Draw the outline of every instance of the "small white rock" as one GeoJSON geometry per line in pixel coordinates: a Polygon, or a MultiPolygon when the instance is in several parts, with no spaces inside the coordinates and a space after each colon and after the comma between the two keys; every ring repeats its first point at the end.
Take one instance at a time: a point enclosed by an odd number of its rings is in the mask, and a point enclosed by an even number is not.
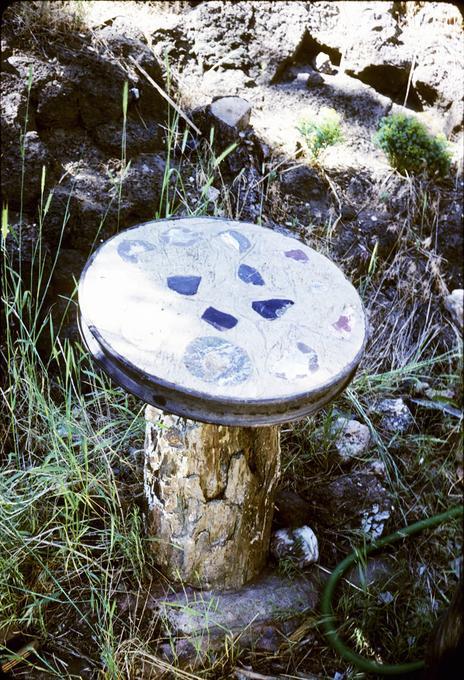
{"type": "Polygon", "coordinates": [[[385,604],[389,604],[394,600],[394,596],[393,595],[390,591],[386,591],[379,594],[378,598],[380,602],[385,604]]]}
{"type": "Polygon", "coordinates": [[[463,327],[463,320],[464,298],[464,289],[454,289],[451,294],[445,297],[444,303],[446,308],[452,317],[453,320],[456,324],[462,331],[463,327]]]}
{"type": "Polygon", "coordinates": [[[348,420],[344,418],[337,418],[331,427],[331,433],[335,438],[335,446],[341,458],[345,462],[355,457],[362,456],[369,448],[371,438],[369,428],[365,425],[355,420],[348,420]]]}
{"type": "Polygon", "coordinates": [[[373,410],[382,416],[380,424],[384,429],[392,433],[400,434],[404,434],[412,427],[414,420],[411,411],[401,398],[388,398],[382,400],[375,405],[373,410]]]}
{"type": "Polygon", "coordinates": [[[312,62],[313,67],[319,72],[324,74],[331,75],[336,74],[337,70],[332,63],[329,55],[323,52],[319,52],[315,57],[312,62]]]}
{"type": "Polygon", "coordinates": [[[381,512],[378,504],[374,503],[371,509],[364,512],[361,521],[361,530],[373,540],[379,539],[383,532],[385,523],[390,517],[390,512],[387,510],[381,512]]]}
{"type": "Polygon", "coordinates": [[[316,562],[319,558],[319,551],[317,538],[311,528],[307,526],[303,526],[295,529],[278,529],[272,536],[270,549],[272,554],[278,559],[285,557],[291,557],[296,558],[298,566],[302,568],[306,567],[316,562]]]}
{"type": "Polygon", "coordinates": [[[206,196],[209,202],[211,202],[215,203],[218,199],[220,195],[220,191],[216,188],[214,186],[210,186],[207,190],[206,192],[206,196]]]}

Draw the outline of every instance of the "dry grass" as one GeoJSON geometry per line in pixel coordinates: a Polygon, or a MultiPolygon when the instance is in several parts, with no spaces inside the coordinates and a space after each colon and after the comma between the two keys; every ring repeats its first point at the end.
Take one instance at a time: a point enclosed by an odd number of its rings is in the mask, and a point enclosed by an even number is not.
{"type": "MultiPolygon", "coordinates": [[[[39,650],[16,670],[15,678],[146,678],[231,679],[242,665],[244,677],[332,677],[343,670],[346,679],[360,676],[352,669],[344,667],[319,631],[317,612],[308,613],[276,652],[241,651],[236,640],[204,652],[195,665],[161,654],[172,641],[152,602],[163,577],[156,571],[144,532],[142,472],[140,462],[143,439],[142,405],[116,388],[89,364],[83,347],[64,342],[52,330],[50,353],[44,357],[37,350],[39,328],[35,296],[26,295],[27,283],[16,275],[3,240],[2,305],[8,328],[3,360],[10,368],[1,385],[0,558],[0,651],[14,635],[39,641],[39,650]]],[[[393,257],[384,261],[372,251],[367,272],[357,276],[372,331],[364,362],[353,384],[332,406],[312,419],[284,428],[282,484],[309,497],[312,485],[343,473],[334,460],[330,424],[337,410],[355,416],[369,425],[374,442],[358,468],[380,458],[387,467],[387,486],[395,505],[389,529],[460,503],[461,491],[458,468],[462,469],[461,422],[443,411],[417,412],[415,430],[398,438],[380,428],[368,408],[380,396],[407,396],[418,382],[427,382],[458,408],[462,395],[462,340],[453,325],[442,316],[441,300],[447,291],[443,264],[434,250],[440,215],[440,188],[417,180],[400,180],[393,193],[408,209],[397,230],[399,247],[393,257]]],[[[393,661],[423,654],[428,632],[440,609],[447,604],[456,579],[463,531],[456,521],[401,547],[393,555],[392,580],[365,590],[346,583],[339,604],[345,633],[355,649],[393,661]],[[390,592],[391,603],[378,599],[390,592]]],[[[228,157],[214,151],[214,143],[206,139],[194,152],[188,152],[188,134],[178,128],[178,117],[173,116],[167,133],[167,146],[178,171],[164,180],[162,204],[152,207],[156,216],[209,214],[240,217],[252,197],[261,207],[257,221],[286,224],[327,255],[336,258],[336,232],[341,201],[349,200],[333,179],[334,208],[329,224],[303,224],[296,218],[292,198],[283,198],[276,177],[285,159],[275,157],[249,182],[245,175],[228,182],[221,168],[228,157]],[[211,186],[220,192],[211,200],[211,186]]],[[[48,26],[53,12],[57,30],[81,26],[83,3],[30,3],[22,3],[18,29],[34,33],[38,19],[48,26]]],[[[333,529],[325,538],[340,559],[347,547],[362,541],[360,533],[333,529]]],[[[291,575],[297,568],[294,563],[279,565],[291,575]]],[[[339,263],[349,275],[351,263],[340,258],[339,263]]],[[[320,567],[325,570],[328,558],[322,553],[320,567]]]]}

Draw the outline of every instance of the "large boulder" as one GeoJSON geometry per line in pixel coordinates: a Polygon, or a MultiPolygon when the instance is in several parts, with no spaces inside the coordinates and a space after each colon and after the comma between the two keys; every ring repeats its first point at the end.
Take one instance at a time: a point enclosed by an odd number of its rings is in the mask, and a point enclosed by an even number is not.
{"type": "Polygon", "coordinates": [[[429,2],[420,9],[403,33],[402,40],[417,46],[417,53],[412,76],[412,84],[423,107],[435,107],[445,118],[445,131],[448,135],[459,131],[463,126],[464,70],[462,59],[463,39],[462,18],[458,7],[449,3],[429,2]]]}
{"type": "MultiPolygon", "coordinates": [[[[406,92],[413,55],[413,51],[411,47],[402,43],[399,38],[401,31],[392,12],[392,3],[377,2],[369,3],[352,3],[350,10],[348,28],[343,49],[343,55],[341,66],[348,74],[354,76],[372,87],[376,90],[402,103],[406,92]]],[[[409,103],[416,105],[415,94],[412,89],[408,99],[409,103]]]]}
{"type": "Polygon", "coordinates": [[[270,83],[278,76],[281,70],[290,60],[305,35],[308,16],[306,2],[233,2],[215,1],[202,3],[183,17],[183,28],[171,29],[171,39],[175,40],[174,56],[178,51],[185,56],[185,42],[189,44],[188,57],[196,61],[196,66],[200,73],[221,67],[243,71],[247,77],[252,77],[257,83],[270,83]],[[272,42],[268,39],[272,33],[272,42]]]}

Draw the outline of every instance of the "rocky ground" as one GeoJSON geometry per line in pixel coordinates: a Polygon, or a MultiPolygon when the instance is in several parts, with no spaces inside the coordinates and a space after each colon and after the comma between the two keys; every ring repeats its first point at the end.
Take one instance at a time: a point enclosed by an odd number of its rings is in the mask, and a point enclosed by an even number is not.
{"type": "MultiPolygon", "coordinates": [[[[455,351],[462,327],[462,150],[463,138],[462,17],[457,4],[382,2],[216,2],[90,3],[87,15],[70,18],[33,3],[21,11],[12,6],[3,14],[2,48],[2,188],[12,230],[6,247],[26,277],[36,275],[31,263],[39,241],[52,279],[47,298],[55,323],[59,325],[85,261],[95,244],[122,229],[156,216],[204,214],[230,216],[288,232],[334,258],[361,292],[372,331],[362,371],[369,376],[381,375],[383,382],[367,378],[359,401],[343,400],[328,416],[285,432],[284,477],[276,508],[273,560],[291,575],[311,568],[315,560],[331,569],[350,548],[353,533],[375,539],[405,520],[418,520],[427,504],[419,500],[406,514],[391,485],[394,469],[415,490],[414,474],[420,475],[420,438],[425,435],[446,441],[452,458],[458,446],[455,426],[461,417],[459,381],[431,373],[428,381],[417,376],[416,363],[455,351]],[[382,117],[401,110],[420,118],[432,132],[446,134],[454,154],[451,172],[445,179],[404,177],[394,172],[372,139],[382,117]],[[344,140],[325,150],[315,164],[310,161],[297,128],[302,119],[317,115],[322,106],[337,110],[344,140]],[[128,82],[127,111],[123,102],[124,82],[128,82]],[[43,210],[49,191],[52,197],[43,220],[43,210]]],[[[259,660],[276,652],[285,636],[294,636],[295,660],[289,644],[279,659],[252,666],[275,674],[300,670],[334,678],[335,664],[307,663],[305,649],[320,649],[311,629],[283,629],[264,619],[258,634],[248,640],[259,660]]],[[[163,633],[162,653],[171,664],[191,662],[192,646],[174,646],[163,633]]],[[[67,314],[61,337],[79,339],[73,313],[67,314]]],[[[123,592],[117,599],[121,612],[138,611],[132,597],[123,592]]],[[[231,677],[233,664],[224,663],[224,676],[213,663],[210,677],[231,677]]],[[[123,486],[138,482],[121,468],[116,474],[123,486]]],[[[453,459],[453,493],[463,471],[453,459]]],[[[250,669],[245,662],[242,677],[259,678],[250,669]]],[[[432,493],[440,473],[434,468],[435,477],[427,482],[432,493]]],[[[81,663],[78,677],[89,677],[81,663]]]]}

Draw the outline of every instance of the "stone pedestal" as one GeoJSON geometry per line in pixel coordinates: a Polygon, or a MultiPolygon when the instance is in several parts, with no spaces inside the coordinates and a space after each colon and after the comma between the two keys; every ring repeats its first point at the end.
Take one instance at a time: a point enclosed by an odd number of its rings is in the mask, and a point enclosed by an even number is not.
{"type": "Polygon", "coordinates": [[[275,492],[280,470],[280,435],[278,426],[260,427],[230,427],[201,423],[165,414],[150,406],[146,406],[145,488],[149,511],[148,528],[157,562],[164,573],[174,581],[181,581],[196,587],[226,589],[238,588],[258,574],[264,566],[268,555],[275,492]]]}

